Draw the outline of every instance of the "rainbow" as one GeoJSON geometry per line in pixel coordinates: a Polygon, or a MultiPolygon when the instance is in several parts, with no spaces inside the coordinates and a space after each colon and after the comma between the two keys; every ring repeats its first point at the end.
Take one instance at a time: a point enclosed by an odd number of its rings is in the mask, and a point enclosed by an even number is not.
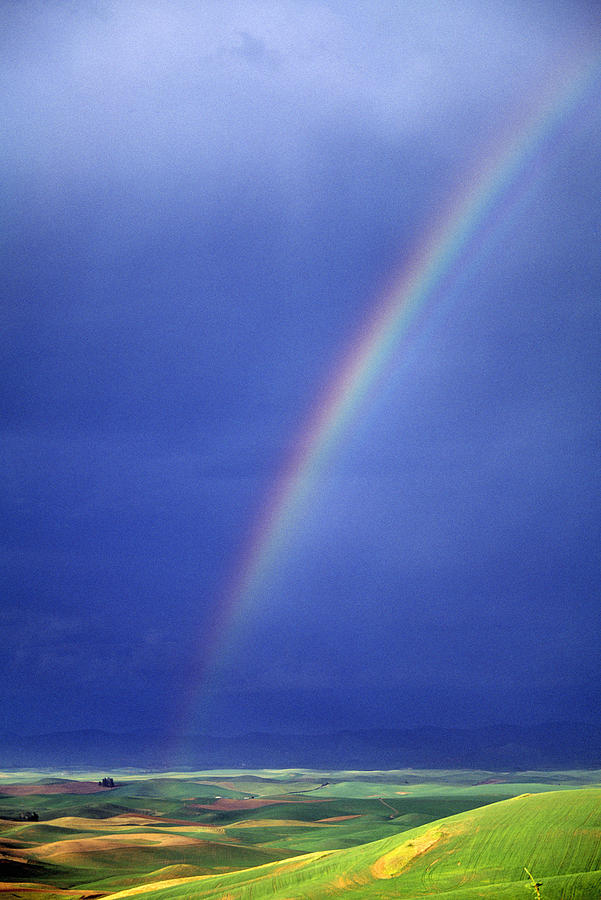
{"type": "Polygon", "coordinates": [[[484,164],[469,176],[467,187],[459,190],[404,267],[401,275],[376,305],[375,311],[362,325],[325,390],[321,394],[269,494],[226,581],[209,630],[202,640],[203,657],[195,668],[194,681],[202,683],[204,675],[211,669],[226,638],[252,616],[254,604],[260,602],[261,590],[290,538],[308,499],[327,462],[390,365],[403,350],[403,339],[418,317],[436,299],[437,306],[482,259],[486,246],[536,182],[537,161],[544,152],[546,161],[561,152],[572,121],[572,113],[578,112],[599,72],[598,56],[561,78],[561,85],[548,92],[535,108],[486,158],[484,164]]]}

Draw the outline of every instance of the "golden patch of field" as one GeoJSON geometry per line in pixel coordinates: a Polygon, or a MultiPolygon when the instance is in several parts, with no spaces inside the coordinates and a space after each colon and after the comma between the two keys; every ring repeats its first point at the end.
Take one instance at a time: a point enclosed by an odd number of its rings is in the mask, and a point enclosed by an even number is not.
{"type": "Polygon", "coordinates": [[[13,894],[28,893],[36,893],[51,894],[57,897],[72,897],[91,898],[101,896],[98,891],[75,889],[63,889],[41,883],[23,882],[0,882],[0,893],[9,893],[13,894]]]}
{"type": "Polygon", "coordinates": [[[445,841],[451,835],[437,826],[424,832],[420,835],[399,845],[378,859],[371,867],[371,874],[378,879],[389,879],[397,876],[405,869],[418,857],[445,841]]]}
{"type": "MultiPolygon", "coordinates": [[[[116,822],[114,818],[101,819],[70,816],[64,816],[45,821],[40,824],[49,824],[53,827],[83,831],[93,831],[100,830],[105,831],[110,830],[115,825],[121,824],[120,822],[116,822]]],[[[140,821],[135,823],[139,828],[140,821]]],[[[36,825],[40,825],[39,821],[36,825]]]]}
{"type": "Polygon", "coordinates": [[[325,818],[318,820],[316,824],[319,823],[334,823],[344,821],[361,817],[362,814],[351,814],[349,815],[344,815],[332,817],[325,818]]]}
{"type": "Polygon", "coordinates": [[[209,825],[202,823],[194,825],[172,825],[164,826],[159,823],[156,827],[158,832],[169,834],[180,834],[184,835],[189,834],[201,834],[205,832],[209,833],[222,835],[226,834],[226,830],[224,826],[209,825]],[[164,831],[165,827],[169,830],[164,831]]]}
{"type": "MultiPolygon", "coordinates": [[[[201,875],[197,876],[163,880],[137,886],[113,893],[105,897],[105,900],[123,900],[123,898],[134,896],[141,893],[146,893],[186,884],[200,883],[214,876],[201,875]]],[[[298,857],[294,857],[281,861],[275,865],[271,863],[256,867],[257,878],[261,876],[267,868],[274,877],[282,874],[293,872],[329,855],[333,851],[319,851],[298,857]]]]}
{"type": "Polygon", "coordinates": [[[292,857],[277,864],[273,871],[275,877],[281,874],[293,872],[302,868],[327,856],[334,851],[318,851],[298,857],[292,857]]]}
{"type": "MultiPolygon", "coordinates": [[[[118,824],[122,823],[125,819],[129,818],[133,821],[129,824],[134,824],[144,826],[177,826],[190,827],[190,819],[179,819],[161,816],[157,816],[137,814],[135,815],[121,814],[112,818],[111,821],[114,821],[118,824]]],[[[203,825],[199,827],[211,829],[218,826],[203,825]]]]}
{"type": "Polygon", "coordinates": [[[368,883],[369,879],[368,877],[355,874],[353,876],[343,875],[339,876],[330,883],[330,887],[334,889],[337,892],[346,891],[359,885],[363,885],[368,883]]]}
{"type": "MultiPolygon", "coordinates": [[[[25,849],[31,846],[31,842],[12,838],[4,838],[0,845],[0,850],[5,850],[9,851],[16,850],[25,849]]],[[[20,834],[24,829],[16,823],[20,834]]]]}
{"type": "Polygon", "coordinates": [[[147,882],[152,882],[169,880],[177,878],[190,877],[196,877],[200,874],[204,874],[204,872],[199,872],[197,867],[187,864],[179,863],[181,864],[173,864],[162,867],[147,874],[141,877],[140,881],[147,882]]]}
{"type": "Polygon", "coordinates": [[[249,819],[234,823],[227,827],[235,829],[266,827],[299,827],[304,828],[319,827],[316,822],[307,822],[300,820],[254,819],[249,819]]]}
{"type": "MultiPolygon", "coordinates": [[[[148,884],[140,885],[108,895],[107,900],[118,900],[138,894],[186,884],[191,884],[204,881],[212,876],[203,875],[158,881],[148,884]]],[[[280,862],[272,871],[274,877],[285,873],[289,873],[305,867],[312,862],[316,861],[328,855],[332,851],[319,851],[298,857],[294,857],[280,862]]],[[[258,874],[265,868],[274,866],[270,863],[266,867],[260,866],[255,870],[258,874]]]]}
{"type": "Polygon", "coordinates": [[[348,890],[348,888],[352,886],[352,881],[348,877],[344,876],[338,876],[330,885],[337,891],[343,891],[348,890]]]}
{"type": "Polygon", "coordinates": [[[93,819],[71,816],[61,817],[47,821],[54,827],[84,831],[99,831],[106,832],[115,829],[148,827],[160,829],[168,827],[171,833],[194,833],[202,831],[218,834],[225,834],[225,829],[221,826],[207,824],[191,825],[189,820],[172,819],[161,817],[155,817],[143,815],[121,814],[116,816],[99,819],[93,819]]]}
{"type": "Polygon", "coordinates": [[[136,832],[131,833],[67,839],[39,845],[29,853],[40,859],[64,859],[97,852],[107,852],[129,848],[138,848],[146,846],[187,846],[198,845],[199,841],[187,836],[162,832],[152,833],[143,833],[136,832]]]}
{"type": "Polygon", "coordinates": [[[149,884],[143,884],[108,895],[111,900],[120,900],[125,897],[134,896],[140,893],[147,893],[153,891],[180,885],[196,882],[208,876],[191,876],[189,877],[169,879],[153,882],[149,884]]]}

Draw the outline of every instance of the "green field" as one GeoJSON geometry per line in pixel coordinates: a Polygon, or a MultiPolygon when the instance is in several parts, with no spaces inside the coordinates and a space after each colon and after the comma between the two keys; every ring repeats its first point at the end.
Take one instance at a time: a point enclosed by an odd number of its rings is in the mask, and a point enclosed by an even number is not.
{"type": "Polygon", "coordinates": [[[103,789],[98,783],[105,773],[0,772],[0,900],[48,900],[135,896],[141,900],[316,898],[335,896],[415,898],[437,895],[452,900],[533,898],[552,900],[601,897],[601,773],[597,771],[496,773],[467,771],[316,772],[311,770],[178,772],[155,774],[130,771],[110,772],[116,786],[103,789]],[[536,889],[526,869],[541,886],[536,889]]]}

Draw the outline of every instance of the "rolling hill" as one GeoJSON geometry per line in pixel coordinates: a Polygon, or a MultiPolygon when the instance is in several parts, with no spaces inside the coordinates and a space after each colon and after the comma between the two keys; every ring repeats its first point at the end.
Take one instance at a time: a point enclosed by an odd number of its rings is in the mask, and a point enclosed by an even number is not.
{"type": "Polygon", "coordinates": [[[344,850],[322,851],[224,875],[155,882],[110,895],[110,900],[123,900],[134,895],[137,900],[186,900],[191,897],[219,900],[318,898],[346,895],[361,898],[400,898],[406,900],[431,895],[456,900],[475,900],[480,897],[498,900],[537,896],[525,868],[535,876],[542,900],[579,900],[601,896],[601,789],[586,789],[523,795],[435,821],[405,833],[344,850]]]}

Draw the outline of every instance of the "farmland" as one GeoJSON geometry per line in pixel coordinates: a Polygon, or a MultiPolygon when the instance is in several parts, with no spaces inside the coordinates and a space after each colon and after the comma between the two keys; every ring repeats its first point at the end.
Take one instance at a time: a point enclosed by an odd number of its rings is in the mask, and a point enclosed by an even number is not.
{"type": "Polygon", "coordinates": [[[601,894],[601,773],[596,771],[499,773],[472,771],[406,770],[362,772],[295,770],[219,770],[196,772],[148,773],[131,770],[111,772],[112,786],[102,786],[103,772],[5,772],[0,775],[0,890],[6,900],[55,900],[131,896],[151,900],[183,900],[187,898],[277,898],[338,896],[416,898],[427,894],[461,900],[479,897],[510,898],[536,896],[526,869],[537,879],[542,900],[597,897],[601,894]]]}

